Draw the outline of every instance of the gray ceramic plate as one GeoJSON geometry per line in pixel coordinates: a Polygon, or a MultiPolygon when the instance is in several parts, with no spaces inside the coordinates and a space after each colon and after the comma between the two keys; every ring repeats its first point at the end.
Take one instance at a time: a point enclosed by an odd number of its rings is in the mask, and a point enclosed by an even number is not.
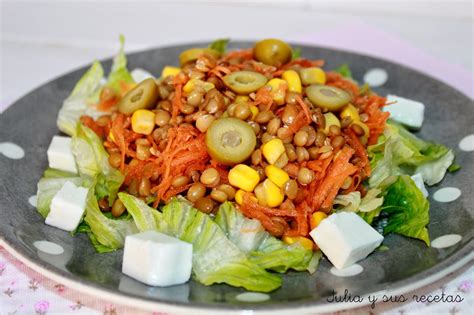
{"type": "MultiPolygon", "coordinates": [[[[347,289],[352,295],[383,294],[400,294],[427,284],[467,263],[472,252],[474,202],[473,187],[474,168],[472,146],[473,136],[462,141],[465,137],[474,133],[474,108],[472,100],[450,87],[425,75],[390,62],[356,54],[302,45],[302,56],[313,59],[319,58],[327,60],[326,69],[332,69],[344,63],[350,64],[355,79],[361,81],[367,70],[382,67],[388,74],[388,81],[376,91],[383,95],[390,93],[421,101],[426,105],[425,122],[419,136],[441,142],[455,149],[458,163],[462,165],[462,170],[453,174],[448,174],[440,184],[430,189],[431,217],[429,232],[432,240],[445,235],[455,234],[437,240],[444,248],[429,248],[419,241],[393,235],[386,237],[384,243],[390,250],[376,252],[360,263],[359,273],[350,277],[340,277],[331,273],[331,264],[324,259],[315,275],[291,272],[285,275],[282,288],[268,295],[249,296],[263,302],[245,302],[249,297],[243,294],[244,290],[223,285],[204,286],[192,281],[183,285],[166,288],[148,287],[120,274],[122,251],[108,254],[96,254],[85,235],[72,236],[68,233],[46,225],[29,200],[36,192],[36,184],[47,165],[46,151],[53,135],[57,134],[56,117],[62,102],[86,68],[79,69],[44,85],[23,97],[1,115],[0,120],[0,207],[0,235],[6,247],[32,267],[70,286],[117,302],[150,309],[165,311],[185,311],[190,308],[195,312],[255,310],[273,312],[294,310],[327,311],[357,306],[344,303],[330,303],[326,300],[333,292],[342,293],[347,289]],[[456,192],[461,192],[461,196],[450,202],[438,202],[432,198],[456,197],[456,192]],[[447,187],[451,189],[434,192],[447,187]]],[[[140,67],[159,74],[163,66],[176,63],[179,51],[194,45],[181,45],[136,53],[129,56],[129,69],[140,67]]],[[[231,48],[248,47],[251,43],[232,43],[231,48]]],[[[110,67],[110,60],[106,60],[105,65],[110,67]]]]}

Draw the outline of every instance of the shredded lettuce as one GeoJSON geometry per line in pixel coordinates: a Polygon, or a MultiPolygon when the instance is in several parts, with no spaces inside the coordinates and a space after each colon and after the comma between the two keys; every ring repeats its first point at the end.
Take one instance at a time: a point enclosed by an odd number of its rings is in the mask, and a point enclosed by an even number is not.
{"type": "Polygon", "coordinates": [[[121,200],[127,210],[131,215],[139,231],[142,232],[150,230],[154,230],[161,231],[160,224],[162,218],[162,214],[157,210],[148,206],[144,201],[138,198],[128,194],[124,193],[119,193],[118,195],[120,200],[121,200]]]}
{"type": "MultiPolygon", "coordinates": [[[[37,185],[37,209],[42,217],[46,218],[49,213],[52,199],[67,181],[73,182],[76,186],[80,186],[82,183],[82,179],[79,177],[62,177],[56,176],[60,174],[50,169],[49,171],[45,172],[45,177],[41,178],[37,185]],[[52,175],[56,175],[53,178],[52,175]]],[[[61,172],[63,171],[56,171],[61,172]]]]}
{"type": "Polygon", "coordinates": [[[348,78],[352,78],[352,73],[348,65],[349,64],[343,64],[334,70],[334,71],[340,74],[344,77],[348,78]]]}
{"type": "Polygon", "coordinates": [[[397,177],[396,181],[388,187],[385,193],[382,209],[384,213],[388,214],[387,224],[384,228],[384,234],[395,233],[422,240],[429,246],[430,242],[427,226],[429,222],[429,203],[412,179],[407,175],[402,175],[397,177]]]}
{"type": "Polygon", "coordinates": [[[116,90],[116,91],[120,91],[120,86],[121,82],[126,83],[135,83],[130,73],[127,68],[127,60],[126,56],[124,52],[124,46],[125,40],[122,34],[120,37],[120,48],[118,54],[114,58],[111,70],[108,77],[106,85],[116,90]]]}
{"type": "Polygon", "coordinates": [[[216,40],[209,45],[209,48],[214,50],[220,53],[221,55],[225,53],[227,49],[227,46],[230,40],[229,38],[224,38],[226,39],[220,39],[216,40]]]}
{"type": "Polygon", "coordinates": [[[243,214],[238,211],[231,202],[225,202],[219,208],[215,221],[226,234],[229,239],[241,250],[249,255],[250,260],[263,268],[279,272],[286,272],[289,268],[300,271],[304,270],[313,271],[314,265],[310,266],[313,256],[313,251],[304,248],[298,243],[289,245],[279,240],[266,232],[261,224],[258,220],[246,218],[243,214]]]}
{"type": "Polygon", "coordinates": [[[193,274],[196,280],[206,285],[217,283],[226,283],[233,286],[242,287],[251,291],[270,292],[281,286],[281,280],[279,276],[269,273],[252,261],[232,242],[226,236],[219,226],[207,215],[195,209],[186,201],[175,199],[163,207],[163,233],[177,237],[182,240],[193,244],[193,274]]]}
{"type": "MultiPolygon", "coordinates": [[[[134,222],[129,216],[121,219],[115,219],[109,218],[100,211],[96,197],[93,189],[90,189],[87,198],[85,215],[84,220],[90,228],[90,230],[93,235],[91,239],[93,246],[95,241],[103,246],[99,247],[103,250],[107,249],[110,251],[122,248],[124,244],[125,238],[128,235],[133,234],[138,232],[137,228],[134,222]]],[[[97,243],[94,247],[97,249],[97,243]]]]}
{"type": "Polygon", "coordinates": [[[79,174],[84,180],[87,187],[95,183],[95,190],[98,200],[107,196],[110,206],[115,201],[118,190],[124,179],[124,175],[118,170],[111,167],[108,161],[109,156],[104,147],[100,138],[90,129],[78,123],[76,135],[72,138],[71,149],[77,164],[79,174]]]}
{"type": "Polygon", "coordinates": [[[372,172],[369,182],[369,187],[377,187],[388,177],[394,175],[407,174],[412,175],[416,173],[421,173],[426,184],[433,185],[442,180],[448,168],[452,163],[454,159],[454,152],[444,145],[422,140],[412,134],[403,127],[392,122],[389,122],[383,134],[380,138],[377,144],[368,147],[369,154],[372,172]]]}
{"type": "Polygon", "coordinates": [[[76,126],[79,119],[84,113],[91,103],[97,102],[98,98],[94,99],[101,88],[101,81],[104,75],[104,71],[101,65],[98,61],[95,61],[90,68],[82,77],[78,82],[71,93],[68,98],[65,99],[61,108],[59,111],[57,119],[57,125],[60,130],[70,136],[74,136],[76,132],[76,126]]]}
{"type": "Polygon", "coordinates": [[[295,48],[293,48],[292,51],[292,56],[291,60],[296,60],[300,58],[301,58],[301,48],[299,47],[295,48]]]}

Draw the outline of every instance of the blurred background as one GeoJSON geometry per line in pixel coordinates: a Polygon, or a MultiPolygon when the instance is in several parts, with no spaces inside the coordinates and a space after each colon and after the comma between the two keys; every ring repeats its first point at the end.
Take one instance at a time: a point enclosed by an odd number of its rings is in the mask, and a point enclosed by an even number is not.
{"type": "Polygon", "coordinates": [[[213,1],[187,0],[163,1],[79,1],[75,0],[53,1],[12,1],[0,0],[1,24],[0,56],[1,62],[0,111],[26,92],[59,75],[89,63],[93,60],[112,56],[117,51],[119,33],[126,36],[126,52],[132,52],[153,47],[186,42],[207,41],[224,37],[235,39],[259,39],[267,37],[276,37],[292,42],[333,47],[372,55],[396,61],[418,69],[456,86],[468,80],[460,90],[472,96],[473,54],[473,2],[469,0],[454,1],[418,0],[379,1],[335,0],[276,0],[242,1],[229,0],[213,1]]]}

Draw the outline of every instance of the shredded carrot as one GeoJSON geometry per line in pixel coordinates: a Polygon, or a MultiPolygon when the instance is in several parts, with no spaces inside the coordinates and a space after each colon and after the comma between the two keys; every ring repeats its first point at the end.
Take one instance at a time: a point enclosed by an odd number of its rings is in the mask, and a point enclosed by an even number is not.
{"type": "Polygon", "coordinates": [[[360,141],[356,134],[350,129],[345,133],[345,138],[348,143],[351,147],[355,149],[355,155],[360,158],[360,162],[358,162],[358,165],[359,169],[364,169],[365,173],[366,176],[370,176],[371,171],[368,156],[367,150],[366,149],[360,141]]]}
{"type": "Polygon", "coordinates": [[[246,193],[243,196],[242,204],[238,207],[247,217],[259,220],[264,228],[271,234],[276,236],[280,236],[282,231],[278,227],[272,220],[268,215],[261,211],[261,206],[253,200],[252,194],[246,193]]]}

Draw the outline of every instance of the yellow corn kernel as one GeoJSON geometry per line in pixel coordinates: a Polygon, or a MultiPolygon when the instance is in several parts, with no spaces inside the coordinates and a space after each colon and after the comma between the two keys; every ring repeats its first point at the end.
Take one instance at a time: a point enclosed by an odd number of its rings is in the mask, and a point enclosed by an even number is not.
{"type": "Polygon", "coordinates": [[[254,105],[250,105],[252,106],[249,106],[249,108],[252,114],[251,120],[254,120],[257,115],[259,112],[258,107],[254,105]]]}
{"type": "MultiPolygon", "coordinates": [[[[241,205],[243,202],[243,196],[246,192],[243,190],[239,189],[235,194],[234,198],[237,203],[237,204],[241,205]]],[[[252,195],[251,199],[257,203],[258,203],[258,199],[252,194],[252,195]]]]}
{"type": "Polygon", "coordinates": [[[303,247],[306,249],[311,250],[313,249],[313,241],[308,238],[300,236],[296,236],[292,237],[288,236],[286,236],[282,238],[283,241],[288,244],[293,244],[298,243],[303,247]]]}
{"type": "Polygon", "coordinates": [[[300,93],[302,92],[302,87],[300,78],[297,72],[293,70],[288,70],[284,72],[283,71],[282,78],[287,82],[288,86],[288,90],[291,92],[295,92],[300,93]]]}
{"type": "Polygon", "coordinates": [[[335,115],[331,112],[329,112],[324,114],[325,120],[325,126],[324,131],[327,135],[329,132],[329,128],[331,125],[335,125],[339,127],[341,127],[341,125],[339,120],[336,115],[335,115]]]}
{"type": "Polygon", "coordinates": [[[115,137],[114,137],[112,132],[110,129],[108,136],[108,138],[114,142],[115,142],[115,137]]]}
{"type": "Polygon", "coordinates": [[[274,183],[278,186],[281,187],[285,184],[285,182],[289,180],[289,175],[283,170],[273,165],[268,165],[265,169],[265,173],[268,178],[274,183]]]}
{"type": "Polygon", "coordinates": [[[261,148],[263,154],[266,159],[270,164],[274,164],[285,151],[285,148],[283,143],[282,140],[278,138],[275,138],[271,140],[262,145],[261,148]]]}
{"type": "Polygon", "coordinates": [[[161,77],[166,78],[164,77],[172,76],[176,75],[181,72],[181,68],[170,66],[165,66],[162,71],[161,77]]]}
{"type": "Polygon", "coordinates": [[[322,220],[326,219],[327,218],[327,214],[321,211],[317,211],[312,214],[310,221],[310,226],[312,230],[318,226],[322,220]]]}
{"type": "Polygon", "coordinates": [[[203,89],[206,93],[207,92],[214,88],[215,86],[213,83],[209,82],[205,81],[207,82],[197,79],[190,79],[183,87],[183,92],[186,94],[188,94],[198,87],[203,89]]]}
{"type": "Polygon", "coordinates": [[[154,128],[155,124],[155,113],[151,111],[143,109],[142,109],[135,111],[132,116],[131,123],[133,131],[136,133],[147,135],[151,134],[154,128]]]}
{"type": "Polygon", "coordinates": [[[275,78],[270,80],[267,84],[267,86],[271,87],[271,94],[273,99],[277,105],[283,105],[285,102],[286,88],[281,88],[282,85],[286,86],[288,85],[286,81],[278,78],[275,78]]]}
{"type": "Polygon", "coordinates": [[[351,104],[347,104],[342,110],[340,114],[340,118],[342,119],[346,117],[350,117],[353,122],[358,121],[360,121],[360,117],[356,107],[351,104]]]}
{"type": "Polygon", "coordinates": [[[255,187],[260,181],[260,177],[257,171],[250,167],[246,165],[242,164],[238,164],[232,168],[229,172],[228,177],[230,184],[243,190],[249,192],[253,191],[255,187]]]}
{"type": "Polygon", "coordinates": [[[269,179],[267,178],[260,184],[256,187],[254,191],[259,203],[262,205],[270,207],[277,207],[282,203],[284,199],[284,195],[281,191],[280,188],[269,179]]]}
{"type": "Polygon", "coordinates": [[[326,82],[326,75],[324,71],[320,68],[316,67],[312,67],[308,68],[305,68],[300,71],[301,80],[304,85],[319,84],[325,84],[326,82]]]}
{"type": "Polygon", "coordinates": [[[360,121],[355,121],[351,124],[355,124],[358,125],[363,129],[365,133],[364,135],[368,137],[370,133],[370,130],[366,124],[360,121]]]}
{"type": "Polygon", "coordinates": [[[239,95],[235,98],[234,102],[237,103],[245,103],[249,101],[250,100],[249,96],[245,95],[239,95]]]}

